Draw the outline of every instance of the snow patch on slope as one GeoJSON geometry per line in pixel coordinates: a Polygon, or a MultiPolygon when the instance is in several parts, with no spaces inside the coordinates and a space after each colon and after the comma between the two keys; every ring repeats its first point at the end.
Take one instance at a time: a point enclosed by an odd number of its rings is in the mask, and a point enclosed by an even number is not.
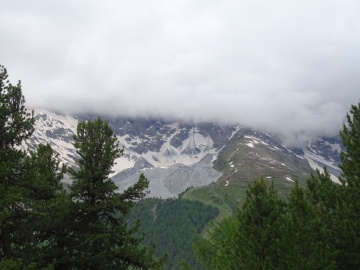
{"type": "Polygon", "coordinates": [[[135,160],[129,157],[125,157],[123,156],[115,160],[115,165],[113,166],[113,170],[114,172],[109,175],[110,178],[114,176],[120,172],[126,169],[134,167],[135,161],[135,160]]]}
{"type": "MultiPolygon", "coordinates": [[[[337,171],[340,169],[330,161],[327,160],[320,156],[313,153],[308,150],[306,150],[305,152],[304,150],[305,157],[308,161],[310,165],[313,170],[318,170],[321,172],[325,171],[324,170],[324,166],[331,168],[337,171]]],[[[340,182],[337,176],[329,172],[332,180],[333,182],[340,183],[340,182]]]]}
{"type": "MultiPolygon", "coordinates": [[[[177,125],[173,125],[173,128],[176,128],[175,132],[167,137],[164,136],[165,141],[160,148],[159,152],[152,151],[148,151],[144,154],[141,155],[130,149],[131,145],[127,139],[128,135],[121,137],[118,136],[118,139],[125,148],[125,152],[131,155],[144,158],[148,162],[155,167],[167,167],[171,166],[175,164],[182,164],[188,166],[195,164],[208,154],[217,154],[213,147],[214,142],[209,136],[205,136],[199,133],[196,128],[192,129],[188,138],[183,141],[181,146],[177,148],[171,145],[172,138],[179,134],[180,130],[177,125]]],[[[132,138],[132,142],[135,140],[132,138]]]]}
{"type": "Polygon", "coordinates": [[[74,165],[75,163],[74,158],[75,160],[78,156],[73,145],[73,136],[76,132],[76,129],[78,121],[72,117],[63,115],[56,114],[45,110],[35,110],[34,113],[35,122],[34,127],[35,129],[32,137],[23,143],[23,148],[29,148],[34,151],[39,144],[50,144],[54,151],[58,152],[60,161],[65,164],[74,165]]]}
{"type": "Polygon", "coordinates": [[[235,135],[240,131],[241,127],[240,125],[236,125],[235,128],[235,129],[230,136],[229,139],[232,139],[234,136],[235,135]]]}

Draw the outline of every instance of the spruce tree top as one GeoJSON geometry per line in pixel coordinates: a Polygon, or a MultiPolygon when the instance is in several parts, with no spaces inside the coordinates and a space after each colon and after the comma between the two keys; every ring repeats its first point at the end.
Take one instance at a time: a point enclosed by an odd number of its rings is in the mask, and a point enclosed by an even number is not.
{"type": "Polygon", "coordinates": [[[348,125],[344,124],[343,129],[340,133],[343,143],[346,148],[346,152],[340,152],[341,164],[338,166],[342,169],[342,173],[340,179],[342,183],[351,186],[356,186],[360,187],[360,102],[357,106],[353,105],[351,106],[350,113],[347,114],[347,124],[348,125]]]}
{"type": "Polygon", "coordinates": [[[34,130],[33,126],[34,122],[33,113],[28,113],[24,106],[25,100],[23,94],[22,96],[21,82],[19,81],[16,86],[12,85],[9,81],[7,71],[4,66],[0,65],[0,151],[5,148],[8,149],[21,144],[23,140],[29,138],[32,134],[34,130]]]}

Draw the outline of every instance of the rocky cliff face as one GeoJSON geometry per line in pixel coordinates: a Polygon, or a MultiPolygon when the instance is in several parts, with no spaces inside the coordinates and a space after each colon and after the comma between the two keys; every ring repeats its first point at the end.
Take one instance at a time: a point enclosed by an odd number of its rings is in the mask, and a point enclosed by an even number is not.
{"type": "MultiPolygon", "coordinates": [[[[294,160],[298,160],[302,167],[311,168],[320,168],[326,165],[334,175],[339,175],[338,162],[338,154],[342,147],[337,138],[320,138],[312,142],[302,149],[289,149],[283,146],[275,139],[269,135],[249,129],[242,128],[238,125],[228,126],[223,126],[212,123],[189,123],[175,122],[158,119],[120,118],[114,117],[101,117],[107,120],[117,136],[120,144],[124,146],[124,156],[120,158],[114,168],[114,173],[110,176],[120,189],[124,189],[133,184],[138,178],[140,173],[144,173],[150,181],[150,196],[166,198],[175,196],[189,187],[207,185],[219,179],[222,174],[213,168],[213,162],[222,151],[234,147],[234,143],[238,142],[253,150],[260,146],[266,146],[265,151],[258,151],[259,159],[259,164],[266,161],[267,151],[277,151],[278,155],[274,155],[271,159],[283,159],[284,155],[291,156],[294,160]]],[[[74,167],[75,161],[78,157],[72,144],[78,121],[82,121],[95,118],[93,115],[83,115],[79,116],[59,115],[51,112],[36,110],[35,115],[35,131],[33,137],[22,146],[33,149],[40,143],[49,143],[59,155],[60,161],[74,167]]],[[[244,174],[240,177],[253,179],[253,174],[244,174]]],[[[229,156],[223,163],[231,167],[229,156]]],[[[260,171],[251,169],[254,175],[260,171]]]]}

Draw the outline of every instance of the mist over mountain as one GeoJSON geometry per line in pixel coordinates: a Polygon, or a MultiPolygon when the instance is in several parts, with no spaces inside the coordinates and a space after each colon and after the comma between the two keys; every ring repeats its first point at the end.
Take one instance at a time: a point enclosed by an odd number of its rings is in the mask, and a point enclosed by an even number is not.
{"type": "Polygon", "coordinates": [[[272,133],[278,133],[287,145],[302,145],[307,139],[336,135],[351,104],[358,103],[360,84],[358,78],[360,59],[358,49],[360,40],[359,17],[356,11],[360,9],[360,3],[355,1],[324,1],[297,0],[289,2],[283,0],[269,1],[262,0],[248,1],[180,1],[170,2],[160,1],[150,2],[142,0],[131,2],[107,0],[101,2],[77,1],[40,1],[20,4],[16,1],[5,1],[0,9],[2,45],[0,56],[3,65],[7,67],[12,81],[22,80],[24,93],[28,105],[37,108],[42,107],[71,114],[89,112],[127,117],[163,118],[177,120],[203,122],[209,121],[224,124],[239,124],[272,133]]]}

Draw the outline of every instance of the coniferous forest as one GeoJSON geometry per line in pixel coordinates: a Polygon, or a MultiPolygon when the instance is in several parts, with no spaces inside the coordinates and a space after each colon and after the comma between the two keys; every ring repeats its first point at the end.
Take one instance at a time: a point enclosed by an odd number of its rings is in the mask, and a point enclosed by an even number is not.
{"type": "Polygon", "coordinates": [[[154,243],[156,247],[156,255],[160,256],[166,252],[168,254],[165,267],[167,269],[180,269],[183,261],[195,269],[202,269],[194,251],[193,246],[194,241],[199,238],[204,229],[209,222],[217,216],[219,212],[217,208],[204,204],[198,201],[182,199],[169,199],[165,200],[157,199],[146,199],[134,207],[130,215],[130,223],[135,223],[138,218],[141,222],[139,230],[139,235],[145,233],[144,244],[150,247],[154,243]]]}
{"type": "Polygon", "coordinates": [[[119,193],[109,176],[116,159],[124,153],[107,122],[99,119],[79,123],[74,138],[74,145],[79,156],[76,168],[68,168],[58,162],[57,155],[49,145],[39,145],[35,151],[21,149],[24,140],[29,139],[34,131],[33,113],[26,110],[21,83],[11,84],[5,67],[0,66],[0,269],[181,269],[180,265],[186,269],[360,269],[360,104],[352,105],[340,133],[346,152],[340,152],[341,184],[333,183],[327,170],[311,172],[305,186],[300,186],[297,181],[286,196],[280,196],[273,184],[260,178],[249,185],[243,202],[232,216],[225,218],[219,223],[213,223],[206,234],[203,228],[219,214],[217,209],[199,202],[182,199],[163,200],[155,199],[145,199],[149,182],[143,174],[133,186],[119,193]],[[60,181],[67,172],[74,181],[69,190],[65,190],[60,181]]]}

